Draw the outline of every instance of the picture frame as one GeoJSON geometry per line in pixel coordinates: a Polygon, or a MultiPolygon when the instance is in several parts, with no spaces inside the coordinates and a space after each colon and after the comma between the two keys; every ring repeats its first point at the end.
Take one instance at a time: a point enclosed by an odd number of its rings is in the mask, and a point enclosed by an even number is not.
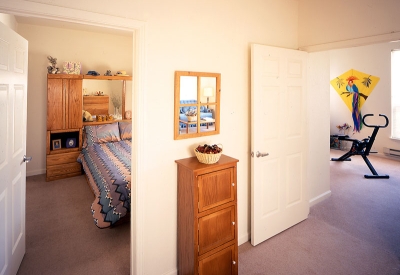
{"type": "Polygon", "coordinates": [[[62,149],[61,148],[61,139],[56,139],[52,141],[53,149],[54,150],[62,149]]]}

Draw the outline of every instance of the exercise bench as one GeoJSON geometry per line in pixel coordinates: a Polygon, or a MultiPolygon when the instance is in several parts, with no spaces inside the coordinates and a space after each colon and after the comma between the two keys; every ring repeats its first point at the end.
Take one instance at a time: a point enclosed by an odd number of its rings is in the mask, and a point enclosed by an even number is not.
{"type": "Polygon", "coordinates": [[[389,123],[387,116],[383,114],[378,114],[386,119],[386,123],[383,125],[369,125],[365,122],[365,118],[369,116],[373,116],[373,114],[367,114],[363,116],[362,121],[365,126],[368,127],[374,128],[372,135],[367,137],[361,140],[352,139],[347,135],[333,135],[333,137],[337,137],[338,140],[351,141],[352,145],[349,151],[340,157],[338,158],[331,158],[331,161],[351,161],[350,157],[356,155],[360,155],[364,160],[373,175],[364,175],[364,177],[368,179],[371,178],[383,178],[388,179],[390,175],[379,175],[374,168],[369,160],[367,156],[371,153],[377,153],[375,152],[370,152],[376,136],[380,128],[386,128],[389,123]]]}

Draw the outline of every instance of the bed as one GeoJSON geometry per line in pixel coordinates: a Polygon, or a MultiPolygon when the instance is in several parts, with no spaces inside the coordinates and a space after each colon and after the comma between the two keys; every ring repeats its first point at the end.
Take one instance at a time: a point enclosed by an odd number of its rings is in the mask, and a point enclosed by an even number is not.
{"type": "Polygon", "coordinates": [[[78,162],[80,162],[87,177],[88,183],[94,194],[95,198],[91,206],[92,215],[96,226],[100,228],[105,228],[113,226],[123,219],[127,219],[130,215],[131,197],[131,157],[132,127],[131,122],[121,122],[89,126],[84,126],[82,150],[78,158],[78,162]]]}

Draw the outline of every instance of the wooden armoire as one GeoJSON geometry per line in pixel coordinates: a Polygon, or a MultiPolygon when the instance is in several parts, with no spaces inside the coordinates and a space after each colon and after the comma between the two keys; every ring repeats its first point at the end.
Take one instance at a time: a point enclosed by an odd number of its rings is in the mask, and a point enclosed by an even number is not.
{"type": "Polygon", "coordinates": [[[46,151],[46,180],[49,181],[79,175],[81,174],[81,164],[76,161],[82,148],[82,83],[83,75],[63,74],[48,74],[47,81],[47,128],[46,151]],[[52,146],[56,144],[59,146],[52,146]]]}

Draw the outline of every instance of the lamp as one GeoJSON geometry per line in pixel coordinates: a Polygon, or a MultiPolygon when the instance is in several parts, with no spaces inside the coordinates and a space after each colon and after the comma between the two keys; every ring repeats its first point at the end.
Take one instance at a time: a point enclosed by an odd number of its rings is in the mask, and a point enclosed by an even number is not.
{"type": "Polygon", "coordinates": [[[211,87],[205,87],[203,90],[203,95],[207,97],[207,107],[208,109],[209,97],[212,96],[213,96],[213,88],[211,87]]]}

